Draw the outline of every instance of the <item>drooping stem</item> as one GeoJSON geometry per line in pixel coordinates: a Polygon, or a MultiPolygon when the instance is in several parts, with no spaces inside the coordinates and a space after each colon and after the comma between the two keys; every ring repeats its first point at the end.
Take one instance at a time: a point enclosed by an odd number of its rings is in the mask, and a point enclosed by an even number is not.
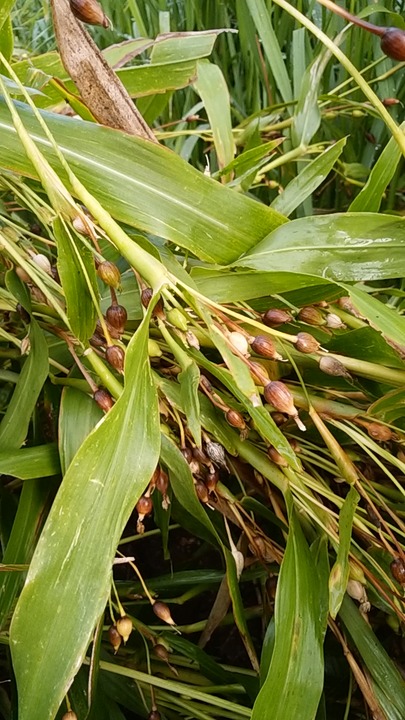
{"type": "Polygon", "coordinates": [[[318,2],[332,12],[340,16],[349,22],[355,24],[363,29],[376,35],[381,37],[386,32],[387,28],[376,25],[361,19],[353,15],[345,9],[335,3],[331,0],[318,0],[318,2]]]}

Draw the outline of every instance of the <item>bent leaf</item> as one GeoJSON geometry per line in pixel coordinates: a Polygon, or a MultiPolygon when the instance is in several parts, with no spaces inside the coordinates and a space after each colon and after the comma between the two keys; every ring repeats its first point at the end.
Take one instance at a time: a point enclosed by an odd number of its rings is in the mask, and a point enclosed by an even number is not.
{"type": "Polygon", "coordinates": [[[269,671],[253,708],[252,720],[284,720],[298,717],[302,720],[314,720],[322,692],[324,677],[323,648],[323,639],[326,628],[327,614],[319,610],[319,598],[323,593],[314,558],[309,549],[293,508],[291,498],[286,497],[289,504],[290,529],[277,587],[275,611],[275,641],[269,671]]]}
{"type": "Polygon", "coordinates": [[[111,568],[119,538],[133,508],[156,467],[160,444],[159,417],[156,390],[151,376],[147,354],[148,324],[148,314],[128,346],[125,369],[125,388],[118,402],[84,442],[69,467],[56,498],[34,555],[25,585],[15,611],[10,632],[10,642],[19,695],[19,720],[52,720],[83,659],[95,625],[104,609],[111,583],[111,568]]]}
{"type": "MultiPolygon", "coordinates": [[[[65,118],[57,114],[43,113],[48,126],[73,172],[92,194],[115,219],[186,248],[203,260],[219,263],[230,263],[257,244],[276,227],[286,221],[282,215],[247,197],[235,192],[204,176],[181,158],[165,148],[93,123],[65,118]]],[[[15,132],[13,123],[4,102],[0,100],[0,165],[23,175],[37,177],[15,132]]],[[[65,181],[66,177],[32,113],[24,104],[15,103],[25,127],[34,138],[37,147],[65,181]]]]}
{"type": "Polygon", "coordinates": [[[402,277],[405,273],[405,225],[402,218],[371,213],[345,213],[302,218],[276,229],[243,258],[237,261],[234,265],[260,270],[287,271],[293,268],[295,272],[312,274],[331,279],[345,281],[375,280],[402,277]]]}

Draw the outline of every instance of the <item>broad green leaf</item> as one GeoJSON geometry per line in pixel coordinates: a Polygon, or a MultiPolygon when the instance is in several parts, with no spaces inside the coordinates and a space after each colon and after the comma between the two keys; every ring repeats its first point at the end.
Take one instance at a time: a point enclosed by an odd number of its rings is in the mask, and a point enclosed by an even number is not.
{"type": "Polygon", "coordinates": [[[374,633],[369,623],[365,620],[352,600],[346,595],[340,608],[339,615],[352,639],[373,681],[379,688],[381,692],[386,697],[385,703],[388,708],[392,707],[397,714],[391,717],[405,717],[405,683],[397,668],[374,633]]]}
{"type": "Polygon", "coordinates": [[[223,168],[231,162],[235,153],[235,145],[232,132],[229,92],[222,72],[219,67],[205,60],[200,60],[197,64],[197,78],[194,84],[194,88],[201,98],[204,104],[212,131],[219,169],[223,168]]]}
{"type": "Polygon", "coordinates": [[[53,230],[58,249],[57,267],[66,299],[67,313],[71,329],[75,336],[85,344],[92,335],[96,327],[97,313],[89,287],[90,287],[98,300],[98,291],[94,261],[91,251],[74,236],[59,216],[53,222],[53,230]]]}
{"type": "MultiPolygon", "coordinates": [[[[321,120],[321,115],[318,103],[319,85],[323,76],[325,63],[324,53],[322,53],[306,68],[301,80],[300,87],[300,91],[297,104],[295,108],[291,135],[294,146],[308,145],[320,126],[321,120]]],[[[302,30],[297,32],[303,32],[303,28],[302,30]]]]}
{"type": "MultiPolygon", "coordinates": [[[[109,213],[116,219],[152,234],[160,236],[188,249],[199,257],[210,262],[226,263],[231,262],[254,246],[273,229],[285,221],[284,217],[261,204],[237,193],[204,176],[175,154],[160,146],[104,127],[54,114],[43,113],[49,128],[64,154],[72,170],[109,213]]],[[[35,176],[35,171],[26,156],[4,103],[0,101],[0,165],[28,176],[35,176]]],[[[35,135],[35,142],[43,154],[60,173],[61,177],[65,177],[32,113],[25,105],[15,103],[26,129],[35,135]]]]}
{"type": "Polygon", "coordinates": [[[347,286],[342,283],[357,310],[370,322],[370,325],[381,332],[383,336],[395,342],[400,346],[404,345],[405,331],[405,318],[399,314],[396,310],[384,304],[369,294],[356,287],[347,286]]]}
{"type": "Polygon", "coordinates": [[[36,320],[32,318],[29,327],[30,352],[25,360],[11,399],[0,424],[0,450],[7,451],[17,449],[22,445],[26,438],[32,414],[49,370],[47,346],[43,333],[36,320]]]}
{"type": "Polygon", "coordinates": [[[314,275],[304,275],[299,273],[278,271],[274,272],[270,271],[266,272],[242,270],[230,273],[228,269],[220,270],[202,267],[196,267],[192,269],[191,275],[200,292],[214,301],[223,303],[246,300],[279,294],[302,288],[310,290],[321,285],[323,294],[331,287],[331,281],[320,278],[314,275]]]}
{"type": "Polygon", "coordinates": [[[197,59],[209,56],[213,50],[214,44],[219,34],[233,31],[228,29],[217,29],[197,32],[187,32],[181,33],[177,32],[158,35],[153,46],[150,59],[152,64],[160,63],[167,64],[197,59]]]}
{"type": "Polygon", "coordinates": [[[360,497],[354,487],[351,487],[344,501],[339,514],[339,542],[336,560],[332,568],[329,578],[329,613],[334,620],[339,610],[345,594],[350,571],[349,560],[349,553],[351,544],[353,520],[360,497]]]}
{"type": "Polygon", "coordinates": [[[90,396],[72,387],[64,387],[62,394],[59,415],[59,432],[58,437],[60,461],[63,474],[65,473],[71,462],[74,456],[79,449],[86,438],[103,416],[103,412],[90,396]]]}
{"type": "Polygon", "coordinates": [[[314,192],[325,179],[331,170],[344,149],[347,138],[343,138],[324,150],[321,155],[313,160],[303,168],[299,174],[289,183],[281,194],[272,202],[271,207],[281,213],[288,217],[292,212],[314,192]]]}
{"type": "Polygon", "coordinates": [[[84,441],[67,471],[38,544],[25,585],[15,611],[10,632],[10,642],[19,695],[19,720],[52,720],[84,657],[93,629],[105,606],[110,588],[112,562],[121,533],[137,501],[155,469],[159,455],[160,438],[157,396],[151,375],[147,355],[149,313],[129,343],[126,355],[124,390],[116,404],[84,441]]]}
{"type": "Polygon", "coordinates": [[[346,213],[302,218],[293,221],[275,230],[244,257],[234,264],[240,267],[247,267],[259,270],[286,271],[293,267],[296,272],[316,275],[334,280],[347,281],[402,277],[405,273],[405,226],[402,218],[371,213],[346,213]]]}
{"type": "Polygon", "coordinates": [[[324,681],[323,641],[327,620],[327,614],[319,610],[319,600],[324,590],[317,576],[316,565],[296,516],[291,499],[287,497],[289,511],[290,527],[286,549],[281,567],[277,588],[275,610],[275,641],[269,671],[253,708],[252,720],[283,720],[296,717],[302,720],[313,720],[320,700],[324,681]]]}
{"type": "Polygon", "coordinates": [[[392,391],[377,400],[371,405],[369,407],[367,413],[389,423],[394,423],[399,418],[405,416],[405,390],[401,388],[392,391]]]}
{"type": "Polygon", "coordinates": [[[15,0],[1,0],[0,5],[0,30],[1,30],[5,22],[6,22],[10,15],[10,13],[15,3],[15,0]]]}
{"type": "MultiPolygon", "coordinates": [[[[367,182],[360,192],[355,198],[349,207],[349,212],[378,212],[385,192],[396,171],[398,165],[402,157],[401,151],[396,140],[392,137],[384,148],[370,172],[367,182]]],[[[403,131],[405,129],[405,122],[400,126],[403,131]]]]}
{"type": "Polygon", "coordinates": [[[336,335],[327,345],[328,351],[379,364],[388,367],[404,369],[404,361],[400,356],[386,341],[379,331],[369,326],[365,326],[349,331],[341,335],[336,335]]]}
{"type": "Polygon", "coordinates": [[[0,452],[0,474],[9,475],[24,480],[51,476],[60,473],[60,468],[59,457],[56,445],[52,444],[48,444],[15,450],[4,450],[0,452]]]}
{"type": "Polygon", "coordinates": [[[270,13],[264,0],[246,0],[247,4],[263,46],[263,51],[272,73],[282,98],[284,102],[289,102],[293,100],[293,96],[291,84],[288,73],[278,41],[277,36],[272,24],[270,13]]]}

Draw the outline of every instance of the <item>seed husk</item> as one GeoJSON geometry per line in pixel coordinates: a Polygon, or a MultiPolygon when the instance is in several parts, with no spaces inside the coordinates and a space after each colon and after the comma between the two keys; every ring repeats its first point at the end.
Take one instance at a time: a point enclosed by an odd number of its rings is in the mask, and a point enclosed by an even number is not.
{"type": "Polygon", "coordinates": [[[319,369],[326,374],[337,377],[343,377],[351,379],[351,375],[340,361],[335,358],[331,356],[322,356],[319,361],[319,369]]]}
{"type": "Polygon", "coordinates": [[[282,309],[274,308],[266,311],[262,316],[262,322],[267,326],[273,328],[286,323],[291,322],[293,318],[290,312],[282,309]]]}
{"type": "Polygon", "coordinates": [[[226,413],[226,419],[229,425],[238,429],[243,430],[247,427],[244,419],[242,415],[237,411],[233,409],[229,409],[226,413]]]}
{"type": "Polygon", "coordinates": [[[133,629],[133,625],[131,620],[126,614],[117,620],[116,624],[116,628],[119,634],[122,638],[125,645],[130,635],[133,629]]]}
{"type": "Polygon", "coordinates": [[[97,0],[70,0],[70,7],[75,17],[82,22],[93,25],[99,25],[107,29],[110,25],[110,21],[104,13],[97,0]]]}
{"type": "Polygon", "coordinates": [[[305,426],[300,419],[296,408],[293,401],[293,398],[287,386],[280,381],[272,381],[266,385],[264,389],[264,395],[266,402],[272,405],[275,409],[292,417],[301,430],[306,430],[305,426]]]}
{"type": "Polygon", "coordinates": [[[367,431],[370,437],[379,442],[389,442],[392,438],[392,432],[390,428],[386,426],[376,422],[372,422],[367,425],[367,431]]]}
{"type": "Polygon", "coordinates": [[[161,643],[157,643],[153,648],[153,652],[156,656],[165,661],[169,661],[169,652],[166,647],[162,644],[161,643]]]}
{"type": "Polygon", "coordinates": [[[208,491],[206,486],[202,481],[198,480],[197,480],[195,484],[195,487],[198,498],[201,502],[205,504],[209,502],[209,496],[208,491]]]}
{"type": "Polygon", "coordinates": [[[93,395],[94,399],[98,405],[104,412],[108,412],[114,405],[114,401],[112,397],[108,391],[102,388],[96,391],[93,395]]]}
{"type": "Polygon", "coordinates": [[[280,454],[274,446],[269,446],[267,450],[267,453],[270,459],[276,464],[281,467],[288,467],[288,463],[284,457],[280,454]]]}
{"type": "Polygon", "coordinates": [[[116,345],[112,345],[107,348],[105,354],[107,360],[110,365],[115,368],[118,372],[122,373],[124,369],[125,353],[122,347],[116,345]]]}
{"type": "Polygon", "coordinates": [[[152,607],[153,611],[157,617],[167,624],[172,625],[176,625],[172,617],[168,606],[164,603],[160,601],[155,601],[152,607]]]}
{"type": "Polygon", "coordinates": [[[149,714],[147,720],[161,720],[161,715],[158,710],[153,709],[149,714]]]}
{"type": "Polygon", "coordinates": [[[277,351],[273,342],[267,337],[262,335],[257,335],[251,343],[251,347],[254,352],[258,355],[275,360],[279,360],[283,358],[277,351]]]}
{"type": "Polygon", "coordinates": [[[121,278],[121,274],[117,266],[113,263],[109,261],[104,261],[98,264],[97,273],[100,279],[107,285],[116,289],[120,286],[121,278]]]}
{"type": "Polygon", "coordinates": [[[242,333],[235,331],[229,333],[228,338],[232,346],[243,355],[247,356],[249,353],[249,347],[247,339],[242,333]]]}
{"type": "Polygon", "coordinates": [[[315,352],[320,348],[320,344],[311,334],[303,332],[299,332],[296,337],[296,343],[295,343],[297,350],[303,353],[311,353],[315,352]]]}
{"type": "Polygon", "coordinates": [[[325,320],[323,314],[316,308],[312,306],[306,306],[301,309],[298,314],[297,317],[298,320],[307,324],[316,326],[320,326],[325,324],[325,320]]]}
{"type": "Polygon", "coordinates": [[[136,509],[138,513],[142,518],[148,515],[152,512],[153,508],[153,502],[151,497],[145,495],[141,496],[136,505],[136,509]]]}
{"type": "Polygon", "coordinates": [[[62,716],[62,720],[78,720],[76,713],[74,711],[70,710],[62,716]]]}
{"type": "Polygon", "coordinates": [[[106,319],[110,325],[121,333],[124,331],[127,318],[127,312],[124,306],[115,303],[107,308],[106,313],[106,319]]]}
{"type": "Polygon", "coordinates": [[[390,566],[391,572],[394,578],[397,582],[403,586],[405,586],[405,564],[401,557],[397,557],[392,561],[390,566]]]}
{"type": "Polygon", "coordinates": [[[109,628],[108,633],[108,638],[111,645],[113,647],[114,653],[118,653],[117,652],[122,642],[122,637],[118,631],[115,625],[113,625],[109,628]]]}

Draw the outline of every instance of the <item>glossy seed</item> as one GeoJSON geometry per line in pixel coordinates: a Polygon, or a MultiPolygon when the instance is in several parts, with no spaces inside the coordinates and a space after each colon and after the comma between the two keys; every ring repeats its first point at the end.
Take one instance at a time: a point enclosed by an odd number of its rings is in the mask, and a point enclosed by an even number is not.
{"type": "Polygon", "coordinates": [[[104,261],[98,264],[97,273],[100,279],[107,285],[116,289],[120,286],[121,279],[121,275],[119,270],[117,266],[113,263],[109,261],[104,261]]]}
{"type": "Polygon", "coordinates": [[[273,308],[275,309],[270,309],[262,315],[262,322],[269,327],[276,327],[283,324],[290,322],[293,320],[291,313],[282,309],[273,308]]]}
{"type": "Polygon", "coordinates": [[[72,12],[79,21],[93,25],[99,25],[107,29],[110,25],[110,21],[104,13],[97,0],[70,0],[70,5],[72,12]]]}
{"type": "Polygon", "coordinates": [[[155,601],[152,607],[153,611],[157,617],[167,624],[171,625],[175,624],[170,612],[169,607],[164,603],[159,601],[155,601]]]}
{"type": "Polygon", "coordinates": [[[108,638],[110,643],[113,648],[115,654],[117,652],[122,642],[122,638],[115,625],[113,625],[109,628],[108,633],[108,638]]]}
{"type": "Polygon", "coordinates": [[[130,635],[133,629],[133,625],[131,620],[126,614],[117,620],[116,624],[116,628],[119,634],[122,638],[125,645],[130,635]]]}
{"type": "Polygon", "coordinates": [[[303,353],[312,353],[317,351],[320,347],[320,343],[309,333],[302,332],[297,334],[295,343],[297,350],[303,353]]]}

